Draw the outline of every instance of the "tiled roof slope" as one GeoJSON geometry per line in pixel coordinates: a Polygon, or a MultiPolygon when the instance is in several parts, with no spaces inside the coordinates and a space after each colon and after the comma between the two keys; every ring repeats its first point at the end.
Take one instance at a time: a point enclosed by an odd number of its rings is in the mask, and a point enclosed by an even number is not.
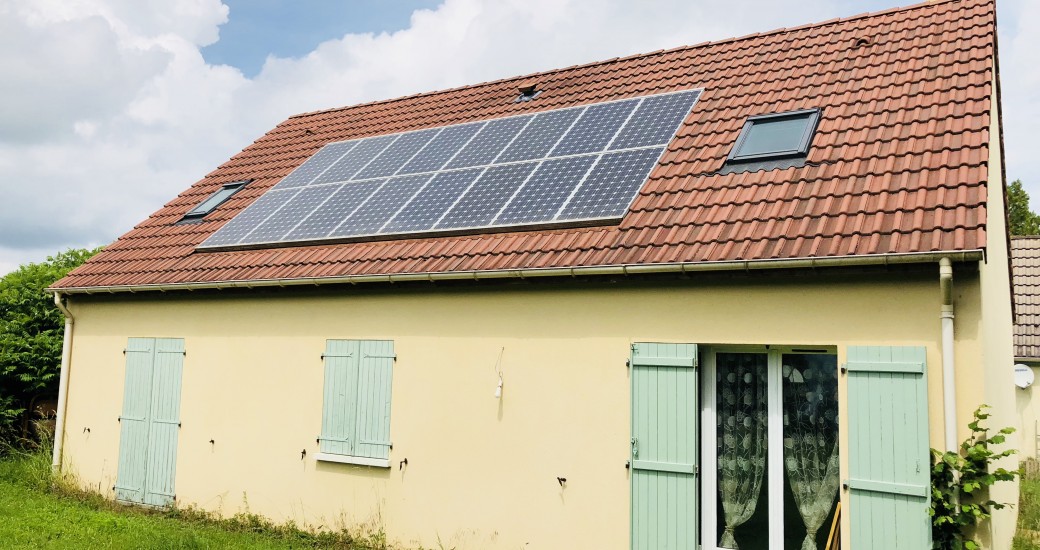
{"type": "Polygon", "coordinates": [[[1015,358],[1030,358],[1040,360],[1040,236],[1029,237],[1012,237],[1011,245],[1012,278],[1016,316],[1014,332],[1015,358]]]}
{"type": "Polygon", "coordinates": [[[463,271],[845,256],[984,249],[996,7],[992,0],[963,0],[931,3],[728,40],[612,60],[462,88],[295,116],[281,123],[54,286],[62,288],[463,271]],[[327,142],[703,86],[704,93],[619,226],[548,230],[223,252],[195,252],[198,244],[327,142]],[[748,115],[820,107],[824,112],[804,168],[716,175],[748,115]],[[247,178],[256,180],[198,225],[175,225],[181,216],[224,183],[247,178]],[[545,92],[530,103],[513,103],[519,82],[536,81],[545,92]]]}

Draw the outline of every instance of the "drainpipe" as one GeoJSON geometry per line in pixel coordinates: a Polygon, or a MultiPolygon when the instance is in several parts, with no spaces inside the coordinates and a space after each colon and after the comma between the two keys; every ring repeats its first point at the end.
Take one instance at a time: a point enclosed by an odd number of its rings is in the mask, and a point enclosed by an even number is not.
{"type": "Polygon", "coordinates": [[[953,295],[952,291],[953,277],[952,263],[948,257],[944,257],[939,260],[940,282],[940,288],[942,297],[941,316],[942,361],[943,373],[944,418],[946,450],[955,452],[958,450],[957,433],[955,373],[954,362],[954,328],[953,295]]]}
{"type": "Polygon", "coordinates": [[[73,316],[64,303],[60,292],[54,292],[54,302],[56,306],[63,314],[65,318],[65,326],[61,362],[59,388],[56,416],[52,463],[53,471],[60,471],[61,467],[66,405],[68,388],[68,383],[74,320],[73,316]]]}

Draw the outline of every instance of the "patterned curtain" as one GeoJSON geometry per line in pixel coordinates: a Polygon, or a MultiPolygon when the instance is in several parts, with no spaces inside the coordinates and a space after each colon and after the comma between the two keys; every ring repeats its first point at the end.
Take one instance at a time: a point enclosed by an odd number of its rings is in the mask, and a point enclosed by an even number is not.
{"type": "Polygon", "coordinates": [[[784,394],[784,464],[797,507],[804,523],[807,533],[801,546],[801,550],[818,550],[816,539],[817,532],[831,512],[838,494],[839,480],[839,468],[837,430],[837,376],[833,356],[805,356],[785,356],[783,362],[784,394]]]}
{"type": "Polygon", "coordinates": [[[723,507],[725,526],[719,545],[724,548],[739,549],[733,531],[753,516],[760,496],[767,455],[767,395],[766,354],[721,354],[717,356],[717,379],[718,465],[719,489],[723,507]]]}

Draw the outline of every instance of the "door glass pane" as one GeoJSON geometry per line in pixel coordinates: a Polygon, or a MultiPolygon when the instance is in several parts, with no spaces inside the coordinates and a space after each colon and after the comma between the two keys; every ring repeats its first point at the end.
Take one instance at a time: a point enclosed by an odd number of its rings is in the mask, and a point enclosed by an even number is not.
{"type": "Polygon", "coordinates": [[[829,532],[839,491],[837,366],[837,356],[825,354],[784,354],[782,360],[784,499],[784,548],[791,550],[823,549],[829,532]]]}
{"type": "Polygon", "coordinates": [[[718,485],[718,519],[718,547],[745,550],[767,549],[769,513],[766,493],[768,380],[767,375],[768,356],[763,353],[717,353],[716,358],[718,485]]]}

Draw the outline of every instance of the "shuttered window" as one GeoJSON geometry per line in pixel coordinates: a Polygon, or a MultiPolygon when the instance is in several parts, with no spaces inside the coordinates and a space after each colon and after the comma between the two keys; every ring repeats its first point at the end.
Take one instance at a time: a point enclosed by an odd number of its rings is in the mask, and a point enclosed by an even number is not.
{"type": "Polygon", "coordinates": [[[381,340],[328,340],[323,358],[325,371],[322,421],[317,460],[358,464],[389,468],[390,434],[390,412],[392,371],[395,358],[393,342],[381,340]]]}

